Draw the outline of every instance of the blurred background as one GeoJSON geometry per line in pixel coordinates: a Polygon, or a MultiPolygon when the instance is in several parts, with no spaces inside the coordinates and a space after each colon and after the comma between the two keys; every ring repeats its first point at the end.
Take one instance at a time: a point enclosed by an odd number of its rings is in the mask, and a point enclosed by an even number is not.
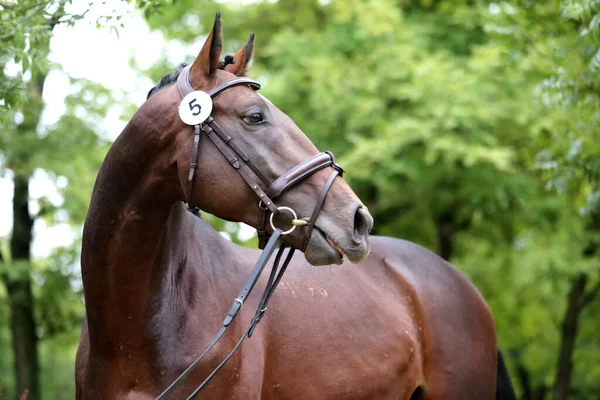
{"type": "MultiPolygon", "coordinates": [[[[347,179],[375,217],[375,233],[408,239],[432,249],[463,271],[478,286],[494,313],[500,344],[520,399],[600,399],[600,391],[600,61],[600,0],[282,0],[256,1],[154,0],[126,1],[0,0],[0,398],[15,399],[26,388],[32,389],[30,400],[74,398],[74,359],[84,312],[79,265],[80,234],[95,176],[107,150],[158,79],[183,61],[192,62],[212,25],[216,9],[221,11],[227,54],[240,48],[251,32],[256,32],[255,60],[250,75],[264,84],[261,92],[292,117],[321,150],[332,150],[347,170],[347,179]]],[[[253,247],[256,243],[249,228],[205,216],[224,236],[253,247]]]]}

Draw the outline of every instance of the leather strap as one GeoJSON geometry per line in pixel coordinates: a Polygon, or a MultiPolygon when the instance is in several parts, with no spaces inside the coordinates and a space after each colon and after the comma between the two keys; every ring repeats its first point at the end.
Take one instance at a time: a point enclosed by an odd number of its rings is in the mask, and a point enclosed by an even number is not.
{"type": "MultiPolygon", "coordinates": [[[[245,153],[233,142],[232,138],[223,131],[216,123],[210,115],[206,122],[202,124],[194,126],[194,142],[192,148],[191,162],[188,177],[189,186],[188,199],[188,209],[195,214],[199,213],[199,208],[193,204],[193,200],[194,178],[197,166],[197,158],[199,150],[199,138],[200,130],[210,133],[206,126],[213,121],[213,129],[250,167],[257,176],[268,186],[270,182],[250,161],[245,153]]],[[[261,86],[259,83],[251,79],[243,77],[239,77],[223,83],[214,88],[208,92],[209,96],[213,98],[227,89],[239,85],[246,85],[255,90],[259,90],[261,86]]],[[[186,66],[181,72],[177,80],[177,87],[182,98],[195,90],[189,81],[190,66],[186,66]]],[[[217,146],[239,172],[239,168],[235,166],[237,159],[230,154],[232,153],[222,146],[217,146]]],[[[251,187],[255,186],[251,180],[245,179],[251,187]]],[[[217,141],[209,135],[212,141],[217,145],[217,141]]],[[[276,212],[277,207],[273,205],[272,212],[276,212]]],[[[262,197],[267,198],[263,191],[262,197]]],[[[273,204],[269,198],[268,203],[273,204]]]]}
{"type": "Polygon", "coordinates": [[[194,137],[193,142],[191,159],[190,168],[188,176],[189,187],[188,200],[188,208],[192,213],[197,214],[199,211],[198,207],[194,206],[192,201],[193,197],[194,183],[194,178],[197,166],[197,161],[199,149],[200,129],[200,125],[195,125],[194,130],[194,137]]]}
{"type": "Polygon", "coordinates": [[[189,74],[190,66],[186,66],[180,73],[177,80],[177,87],[181,97],[184,98],[188,94],[195,90],[189,81],[189,74]]]}
{"type": "Polygon", "coordinates": [[[317,218],[324,203],[329,190],[331,187],[335,179],[340,172],[336,169],[334,169],[322,189],[318,200],[314,208],[307,226],[307,234],[301,249],[303,252],[306,248],[310,238],[317,218]]]}
{"type": "MultiPolygon", "coordinates": [[[[307,246],[313,230],[314,225],[323,205],[329,190],[338,175],[342,176],[344,170],[337,163],[334,155],[330,152],[326,151],[318,154],[297,165],[275,180],[271,186],[267,188],[266,192],[269,198],[276,198],[297,183],[318,171],[329,166],[334,167],[332,172],[322,189],[309,220],[308,224],[305,228],[305,236],[300,250],[304,251],[307,246]]],[[[259,234],[259,245],[265,242],[266,238],[261,238],[259,234]]]]}
{"type": "Polygon", "coordinates": [[[238,77],[225,82],[214,88],[207,93],[213,98],[222,92],[231,87],[241,85],[247,85],[252,89],[256,91],[260,89],[261,85],[256,81],[246,77],[238,77]]]}
{"type": "Polygon", "coordinates": [[[249,174],[245,167],[250,165],[245,162],[243,162],[236,155],[240,156],[231,145],[232,140],[226,142],[218,138],[216,134],[216,128],[220,130],[217,123],[209,116],[210,122],[204,125],[202,129],[215,145],[218,149],[238,172],[258,197],[267,207],[272,213],[277,213],[277,207],[271,199],[267,196],[263,190],[249,174]]]}
{"type": "Polygon", "coordinates": [[[337,170],[343,173],[343,169],[336,163],[335,158],[331,152],[322,152],[308,159],[294,167],[274,181],[268,188],[266,192],[269,197],[276,198],[292,186],[316,172],[328,166],[332,166],[337,170]]]}
{"type": "Polygon", "coordinates": [[[269,209],[265,207],[263,203],[259,202],[260,217],[259,222],[258,229],[257,227],[258,245],[259,249],[263,249],[269,239],[269,235],[266,230],[268,221],[268,213],[269,209]]]}
{"type": "Polygon", "coordinates": [[[224,132],[215,120],[211,116],[207,120],[207,124],[211,126],[211,127],[228,146],[231,147],[250,168],[261,181],[268,187],[271,183],[269,179],[265,177],[263,173],[254,165],[246,154],[227,133],[224,132]]]}
{"type": "Polygon", "coordinates": [[[202,389],[203,390],[210,381],[216,374],[234,354],[245,339],[251,337],[258,323],[260,322],[266,311],[268,302],[277,287],[291,260],[294,253],[294,249],[290,249],[282,266],[278,269],[278,268],[285,245],[282,245],[279,250],[266,286],[254,316],[252,319],[250,324],[238,341],[230,353],[226,357],[187,399],[187,400],[191,400],[195,399],[202,389]]]}
{"type": "MultiPolygon", "coordinates": [[[[247,85],[254,90],[258,90],[262,87],[257,81],[244,77],[238,77],[223,83],[212,89],[208,93],[212,99],[213,98],[222,92],[231,87],[239,85],[247,85]]],[[[177,80],[177,87],[182,98],[195,90],[189,81],[189,75],[191,66],[186,66],[181,72],[177,80]]]]}

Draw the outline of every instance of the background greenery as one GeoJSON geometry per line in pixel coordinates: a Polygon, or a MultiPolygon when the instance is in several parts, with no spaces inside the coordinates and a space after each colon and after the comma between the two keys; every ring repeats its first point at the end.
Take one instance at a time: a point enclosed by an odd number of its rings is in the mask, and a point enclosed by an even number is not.
{"type": "MultiPolygon", "coordinates": [[[[182,44],[196,43],[210,29],[215,10],[220,9],[224,20],[225,47],[231,53],[238,49],[252,31],[256,32],[256,58],[250,74],[264,83],[263,93],[295,120],[319,148],[334,151],[348,172],[346,177],[376,218],[375,233],[408,239],[431,248],[465,272],[485,296],[495,316],[500,346],[505,354],[514,384],[521,399],[598,399],[600,395],[600,266],[598,262],[600,241],[600,0],[495,1],[473,0],[295,0],[261,1],[248,4],[185,0],[152,0],[136,3],[151,28],[182,44]]],[[[49,258],[31,259],[31,227],[36,219],[79,226],[84,218],[95,175],[109,144],[101,133],[101,123],[115,95],[93,82],[71,79],[79,90],[67,99],[66,112],[56,124],[44,127],[39,118],[45,106],[41,96],[48,71],[62,67],[46,62],[53,30],[57,24],[75,24],[84,14],[69,14],[70,1],[0,1],[0,172],[15,182],[13,205],[14,227],[10,237],[0,239],[0,348],[0,397],[15,398],[24,386],[32,389],[31,399],[65,399],[74,397],[73,365],[83,311],[78,273],[78,243],[56,250],[49,258]],[[66,200],[58,206],[44,197],[28,203],[30,178],[41,169],[51,178],[66,200]],[[17,75],[5,72],[10,63],[21,65],[17,75]],[[15,363],[23,367],[15,374],[15,363]]],[[[143,73],[156,80],[177,66],[165,53],[163,61],[143,73]]],[[[237,226],[211,219],[217,229],[229,232],[236,241],[237,226]]],[[[111,15],[98,19],[98,24],[120,26],[119,16],[111,15]]],[[[133,107],[121,101],[127,120],[133,107]]]]}

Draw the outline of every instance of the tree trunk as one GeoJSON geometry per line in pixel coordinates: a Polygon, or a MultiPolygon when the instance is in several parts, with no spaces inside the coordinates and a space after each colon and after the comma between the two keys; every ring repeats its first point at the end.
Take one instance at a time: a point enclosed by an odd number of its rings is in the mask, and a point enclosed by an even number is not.
{"type": "Polygon", "coordinates": [[[555,400],[567,400],[569,397],[571,377],[573,368],[573,354],[578,328],[579,316],[585,304],[585,291],[588,279],[587,274],[582,273],[572,282],[568,298],[568,303],[562,325],[560,354],[558,362],[555,391],[555,400]]]}
{"type": "Polygon", "coordinates": [[[31,290],[30,269],[30,250],[32,237],[33,221],[29,215],[28,202],[29,195],[27,178],[16,175],[14,181],[13,215],[14,221],[13,231],[10,244],[13,268],[18,269],[4,277],[10,304],[10,317],[16,381],[17,395],[29,390],[29,400],[39,400],[39,383],[38,374],[39,370],[33,304],[33,298],[31,290]]]}
{"type": "Polygon", "coordinates": [[[455,223],[453,211],[446,211],[436,218],[437,254],[445,260],[449,261],[453,255],[454,245],[455,223]]]}
{"type": "MultiPolygon", "coordinates": [[[[29,180],[33,169],[29,164],[32,157],[31,150],[28,146],[24,146],[7,158],[7,163],[14,173],[13,222],[13,229],[10,244],[10,253],[12,270],[2,277],[6,286],[10,307],[10,317],[17,395],[21,395],[27,389],[29,393],[28,400],[36,400],[40,399],[39,378],[39,363],[35,320],[34,315],[34,301],[31,288],[31,245],[33,233],[33,219],[30,215],[28,206],[29,194],[29,180]]],[[[37,140],[37,129],[43,108],[42,95],[46,74],[38,74],[28,83],[28,98],[22,109],[23,115],[23,123],[18,126],[15,133],[19,140],[25,143],[37,140]]]]}
{"type": "MultiPolygon", "coordinates": [[[[16,127],[15,138],[22,144],[10,154],[5,163],[14,173],[13,222],[13,230],[10,243],[10,255],[12,270],[0,276],[6,286],[10,307],[10,316],[17,394],[15,398],[34,400],[40,400],[38,344],[34,313],[34,302],[31,286],[31,247],[34,219],[30,216],[28,207],[29,193],[29,180],[33,171],[30,161],[36,148],[28,145],[38,140],[37,129],[44,106],[42,95],[47,72],[35,73],[27,86],[28,92],[26,101],[20,109],[23,115],[23,122],[16,127]]],[[[30,46],[40,54],[49,54],[50,37],[41,36],[41,38],[30,37],[30,46]]],[[[64,15],[65,2],[61,2],[47,21],[50,34],[64,15]]]]}
{"type": "Polygon", "coordinates": [[[517,359],[517,377],[520,383],[522,390],[522,396],[521,400],[533,400],[533,396],[530,381],[530,375],[529,373],[521,361],[520,356],[517,359]]]}
{"type": "Polygon", "coordinates": [[[542,385],[535,388],[532,399],[535,400],[544,400],[547,398],[547,394],[549,390],[549,386],[542,385]]]}

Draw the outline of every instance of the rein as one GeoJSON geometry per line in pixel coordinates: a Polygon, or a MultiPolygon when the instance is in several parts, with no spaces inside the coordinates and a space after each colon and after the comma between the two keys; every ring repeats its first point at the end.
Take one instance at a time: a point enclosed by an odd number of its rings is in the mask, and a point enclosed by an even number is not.
{"type": "MultiPolygon", "coordinates": [[[[254,268],[238,297],[234,300],[227,314],[224,319],[221,327],[210,344],[202,354],[193,362],[189,366],[175,381],[156,398],[156,400],[164,400],[170,395],[187,375],[192,372],[196,366],[208,352],[212,349],[225,333],[237,315],[243,305],[246,298],[251,292],[259,278],[266,264],[272,255],[283,233],[281,229],[276,228],[256,263],[254,268]]],[[[286,245],[282,244],[279,249],[269,277],[256,311],[249,325],[232,350],[227,356],[195,390],[187,399],[189,400],[194,399],[233,355],[239,347],[246,337],[251,337],[255,328],[262,318],[267,309],[267,304],[280,281],[293,256],[295,249],[290,248],[281,269],[279,266],[286,245]]]]}
{"type": "MultiPolygon", "coordinates": [[[[246,298],[251,292],[280,241],[282,236],[289,234],[297,227],[305,227],[304,238],[300,250],[305,250],[316,221],[327,195],[337,176],[342,176],[344,170],[337,164],[332,152],[320,152],[292,168],[272,182],[253,164],[247,155],[209,114],[203,122],[194,125],[192,155],[188,177],[189,189],[187,198],[189,210],[195,214],[200,210],[193,203],[194,179],[197,166],[197,162],[201,132],[207,135],[218,149],[254,192],[259,199],[260,223],[257,229],[259,240],[259,248],[263,250],[239,296],[235,298],[219,330],[206,350],[175,380],[155,400],[165,400],[223,336],[241,309],[246,298]],[[310,218],[299,219],[295,211],[287,206],[277,206],[273,200],[299,182],[325,167],[332,167],[332,171],[321,191],[310,218]],[[292,215],[292,227],[285,231],[274,226],[273,218],[276,214],[285,210],[292,215]],[[267,231],[268,223],[274,232],[270,236],[267,231]]],[[[292,259],[295,249],[290,248],[281,267],[279,267],[286,245],[282,244],[279,249],[257,309],[249,325],[232,350],[225,358],[194,391],[187,399],[194,399],[216,374],[234,354],[246,337],[251,337],[256,327],[266,312],[268,302],[292,259]]],[[[260,90],[260,83],[248,78],[239,77],[221,84],[207,93],[211,99],[229,88],[243,84],[255,90],[260,90]]],[[[189,65],[180,74],[177,81],[177,87],[182,98],[196,91],[189,82],[189,65]]],[[[191,109],[198,106],[192,101],[189,105],[191,109]]]]}

